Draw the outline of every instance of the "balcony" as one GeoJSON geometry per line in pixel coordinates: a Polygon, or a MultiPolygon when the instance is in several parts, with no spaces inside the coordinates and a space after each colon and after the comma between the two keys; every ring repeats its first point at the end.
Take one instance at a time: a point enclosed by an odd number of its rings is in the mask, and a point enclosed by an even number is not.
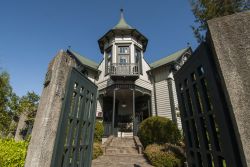
{"type": "Polygon", "coordinates": [[[112,79],[122,79],[120,78],[126,79],[124,78],[129,79],[138,79],[139,77],[139,71],[138,64],[136,63],[112,63],[110,69],[109,68],[109,73],[112,79]]]}

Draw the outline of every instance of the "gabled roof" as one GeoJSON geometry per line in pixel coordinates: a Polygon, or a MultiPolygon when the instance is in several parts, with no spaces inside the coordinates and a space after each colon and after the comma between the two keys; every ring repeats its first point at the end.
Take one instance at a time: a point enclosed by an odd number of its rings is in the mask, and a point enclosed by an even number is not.
{"type": "Polygon", "coordinates": [[[133,29],[129,24],[128,25],[124,18],[123,13],[123,9],[121,9],[121,16],[119,21],[115,27],[112,29],[133,29]]]}
{"type": "Polygon", "coordinates": [[[68,49],[67,52],[74,56],[79,62],[86,66],[91,68],[95,70],[98,70],[98,67],[100,65],[95,62],[83,56],[82,56],[79,54],[75,52],[70,49],[68,49]]]}
{"type": "Polygon", "coordinates": [[[185,52],[189,50],[191,48],[185,48],[183,49],[178,51],[159,60],[154,62],[150,64],[151,69],[153,69],[161,66],[172,62],[175,61],[182,56],[185,52]]]}

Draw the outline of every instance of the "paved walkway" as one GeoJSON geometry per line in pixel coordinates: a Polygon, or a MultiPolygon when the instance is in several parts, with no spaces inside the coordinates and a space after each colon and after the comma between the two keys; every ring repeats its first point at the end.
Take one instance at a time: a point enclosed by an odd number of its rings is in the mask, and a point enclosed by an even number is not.
{"type": "Polygon", "coordinates": [[[142,154],[138,154],[138,150],[136,148],[135,143],[133,138],[118,138],[116,137],[112,139],[112,140],[108,145],[104,154],[96,159],[92,161],[92,167],[152,167],[147,161],[142,154]]]}

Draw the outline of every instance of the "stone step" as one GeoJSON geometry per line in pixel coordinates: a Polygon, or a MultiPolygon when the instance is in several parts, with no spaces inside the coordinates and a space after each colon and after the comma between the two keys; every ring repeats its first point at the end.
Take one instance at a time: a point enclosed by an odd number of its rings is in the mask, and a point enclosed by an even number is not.
{"type": "Polygon", "coordinates": [[[133,132],[121,132],[119,130],[118,134],[118,137],[127,138],[133,138],[133,132]]]}
{"type": "Polygon", "coordinates": [[[110,146],[125,147],[135,147],[135,143],[133,138],[122,138],[116,137],[115,139],[114,137],[109,145],[110,146]]]}
{"type": "Polygon", "coordinates": [[[131,154],[135,155],[138,154],[138,149],[137,151],[136,147],[116,147],[108,146],[110,147],[106,148],[105,154],[108,155],[124,154],[131,154]]]}
{"type": "Polygon", "coordinates": [[[114,138],[110,138],[110,142],[109,143],[105,145],[104,150],[105,148],[105,154],[92,161],[92,167],[152,167],[147,161],[143,155],[138,153],[138,151],[136,147],[134,138],[126,137],[127,138],[112,137],[114,138]]]}
{"type": "Polygon", "coordinates": [[[92,161],[92,167],[152,167],[143,156],[144,155],[105,155],[101,156],[97,159],[92,161]]]}

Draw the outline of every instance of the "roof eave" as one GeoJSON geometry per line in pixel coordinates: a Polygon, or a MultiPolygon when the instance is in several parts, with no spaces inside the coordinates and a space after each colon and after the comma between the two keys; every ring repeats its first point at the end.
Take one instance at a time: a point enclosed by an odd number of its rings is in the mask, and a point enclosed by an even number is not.
{"type": "Polygon", "coordinates": [[[109,40],[113,37],[119,33],[124,32],[129,32],[126,34],[131,34],[131,36],[137,36],[137,39],[141,41],[143,46],[143,51],[145,52],[147,47],[148,41],[148,39],[141,33],[136,29],[112,29],[110,30],[98,40],[99,47],[102,54],[104,53],[104,44],[106,40],[109,40]]]}
{"type": "MultiPolygon", "coordinates": [[[[81,62],[73,52],[68,49],[67,50],[66,52],[68,53],[75,58],[78,62],[82,64],[81,62]]],[[[83,65],[92,70],[99,72],[101,72],[101,71],[97,69],[87,65],[88,64],[83,64],[83,65]]]]}

